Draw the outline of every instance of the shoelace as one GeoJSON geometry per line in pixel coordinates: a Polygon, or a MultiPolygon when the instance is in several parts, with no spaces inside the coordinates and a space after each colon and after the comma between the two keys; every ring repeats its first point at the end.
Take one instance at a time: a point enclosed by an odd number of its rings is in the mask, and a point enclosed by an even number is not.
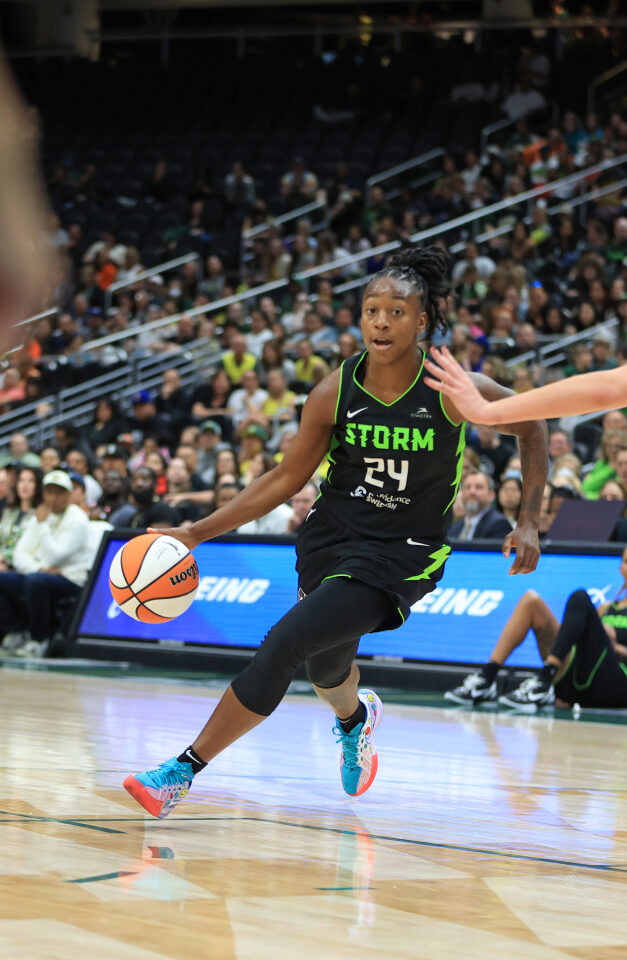
{"type": "Polygon", "coordinates": [[[342,744],[342,751],[344,760],[344,764],[350,768],[356,769],[360,766],[359,762],[362,752],[360,748],[361,736],[353,737],[339,726],[334,726],[332,732],[338,734],[338,739],[335,741],[342,744]]]}
{"type": "Polygon", "coordinates": [[[536,677],[529,677],[520,684],[519,691],[521,693],[527,693],[534,692],[538,688],[542,686],[540,680],[536,677]]]}
{"type": "Polygon", "coordinates": [[[480,674],[469,674],[465,679],[462,686],[464,690],[474,690],[480,683],[483,679],[480,674]]]}
{"type": "Polygon", "coordinates": [[[162,785],[165,785],[176,790],[187,788],[192,778],[187,778],[182,773],[172,766],[166,761],[149,773],[162,785]],[[183,782],[181,781],[181,777],[184,777],[183,782]]]}

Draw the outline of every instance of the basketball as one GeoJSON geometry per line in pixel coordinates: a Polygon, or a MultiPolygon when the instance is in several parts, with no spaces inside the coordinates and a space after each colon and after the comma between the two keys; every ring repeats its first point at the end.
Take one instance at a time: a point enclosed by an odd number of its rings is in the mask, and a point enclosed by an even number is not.
{"type": "Polygon", "coordinates": [[[158,534],[143,534],[132,539],[119,549],[112,561],[109,573],[109,584],[113,598],[124,613],[138,621],[155,624],[168,622],[183,613],[191,605],[198,587],[199,577],[197,564],[191,552],[178,540],[170,536],[158,534]]]}

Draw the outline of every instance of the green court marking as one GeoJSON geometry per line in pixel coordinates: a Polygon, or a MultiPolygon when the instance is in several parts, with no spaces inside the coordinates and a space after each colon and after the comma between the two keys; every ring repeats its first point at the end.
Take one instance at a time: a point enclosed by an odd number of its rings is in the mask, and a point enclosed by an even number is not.
{"type": "MultiPolygon", "coordinates": [[[[586,870],[602,871],[627,875],[627,864],[617,865],[581,862],[563,859],[497,850],[493,849],[415,839],[383,834],[367,834],[368,839],[404,844],[423,848],[447,850],[509,860],[548,864],[586,870]]],[[[243,822],[262,823],[313,831],[354,837],[358,839],[364,839],[363,831],[356,831],[340,827],[326,827],[313,824],[297,823],[270,818],[247,816],[173,816],[169,823],[232,822],[243,822]]],[[[103,818],[108,822],[154,823],[154,817],[103,818]]],[[[51,820],[51,822],[67,823],[81,826],[86,825],[85,821],[75,820],[51,820]]]]}
{"type": "Polygon", "coordinates": [[[85,821],[80,820],[56,818],[41,816],[3,810],[0,810],[0,815],[22,819],[15,819],[0,821],[12,823],[29,822],[56,823],[76,826],[112,834],[124,834],[125,831],[101,826],[85,821]]]}
{"type": "Polygon", "coordinates": [[[86,883],[104,881],[123,877],[136,875],[140,871],[116,871],[116,872],[88,877],[74,879],[66,881],[66,882],[78,884],[79,883],[86,883]]]}
{"type": "Polygon", "coordinates": [[[367,890],[377,890],[377,887],[365,886],[341,886],[339,887],[315,887],[314,890],[325,891],[344,891],[367,890]]]}

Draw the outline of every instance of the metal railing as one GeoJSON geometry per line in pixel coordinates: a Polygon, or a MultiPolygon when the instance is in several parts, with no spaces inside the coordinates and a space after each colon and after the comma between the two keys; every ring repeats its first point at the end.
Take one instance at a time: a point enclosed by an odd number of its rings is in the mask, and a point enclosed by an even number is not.
{"type": "MultiPolygon", "coordinates": [[[[627,154],[623,154],[618,157],[605,161],[564,177],[533,188],[511,197],[486,206],[480,209],[427,229],[412,234],[409,239],[415,243],[452,231],[464,226],[477,223],[486,217],[520,204],[546,195],[559,188],[577,183],[597,174],[621,165],[627,163],[627,154]]],[[[347,267],[347,259],[342,259],[329,262],[294,274],[294,279],[302,281],[326,272],[347,267]]],[[[401,247],[401,241],[396,240],[350,256],[350,263],[360,262],[374,256],[391,252],[401,247]]]]}
{"type": "Polygon", "coordinates": [[[512,369],[530,363],[536,363],[543,369],[559,365],[567,358],[567,349],[577,343],[590,341],[600,336],[604,336],[616,342],[620,326],[619,318],[611,318],[587,329],[567,336],[558,335],[550,342],[539,346],[535,349],[528,351],[510,359],[505,362],[506,367],[512,369]]]}
{"type": "MultiPolygon", "coordinates": [[[[553,181],[450,221],[418,232],[410,237],[413,243],[452,231],[463,225],[477,222],[489,215],[551,192],[557,188],[582,181],[596,174],[613,168],[627,162],[627,154],[584,169],[561,179],[553,181]]],[[[286,278],[257,286],[243,292],[202,305],[168,317],[99,338],[84,345],[85,350],[95,350],[112,343],[134,338],[142,334],[175,325],[182,316],[206,316],[222,310],[237,302],[245,302],[287,287],[291,279],[286,278]]],[[[359,253],[296,273],[293,279],[306,280],[335,269],[345,269],[352,264],[401,248],[401,242],[396,240],[359,253]]],[[[371,276],[366,275],[336,286],[335,293],[342,293],[367,284],[371,276]]]]}
{"type": "MultiPolygon", "coordinates": [[[[580,197],[562,200],[559,204],[546,208],[547,216],[558,215],[565,212],[565,208],[574,208],[587,205],[588,203],[621,190],[627,189],[627,177],[603,187],[596,189],[580,197]]],[[[515,223],[509,223],[475,235],[474,240],[477,244],[508,234],[514,230],[515,223]]],[[[463,241],[449,247],[449,252],[454,255],[462,252],[467,244],[463,241]]],[[[524,217],[523,222],[527,224],[531,222],[530,217],[524,217]]]]}
{"type": "Polygon", "coordinates": [[[280,225],[305,217],[310,213],[320,210],[326,206],[326,200],[316,200],[275,217],[272,217],[267,221],[263,223],[242,232],[243,239],[246,240],[253,238],[262,234],[273,226],[280,225]]]}
{"type": "Polygon", "coordinates": [[[598,75],[591,82],[588,88],[587,95],[587,108],[589,112],[595,111],[595,103],[599,88],[603,86],[627,71],[627,59],[598,75]]]}
{"type": "Polygon", "coordinates": [[[124,404],[139,389],[153,390],[162,385],[162,374],[167,369],[173,368],[178,371],[183,387],[198,382],[200,367],[216,368],[222,353],[213,341],[197,340],[176,353],[159,355],[128,361],[81,384],[63,389],[6,413],[0,418],[0,446],[6,445],[12,433],[17,431],[22,432],[31,440],[32,445],[41,448],[53,440],[55,427],[69,420],[76,428],[92,422],[96,407],[101,397],[112,397],[124,404]],[[52,408],[52,412],[44,418],[39,418],[37,411],[45,404],[52,408]]]}
{"type": "Polygon", "coordinates": [[[408,171],[424,165],[445,155],[445,151],[440,148],[436,148],[402,163],[398,164],[368,178],[366,181],[366,186],[369,191],[375,186],[408,171]]]}
{"type": "Polygon", "coordinates": [[[144,280],[168,271],[189,262],[195,261],[199,261],[199,278],[200,278],[202,263],[200,255],[194,252],[166,261],[151,268],[142,271],[131,279],[126,279],[115,282],[110,285],[105,292],[104,302],[105,306],[105,314],[112,307],[113,295],[123,289],[131,287],[144,280]]]}

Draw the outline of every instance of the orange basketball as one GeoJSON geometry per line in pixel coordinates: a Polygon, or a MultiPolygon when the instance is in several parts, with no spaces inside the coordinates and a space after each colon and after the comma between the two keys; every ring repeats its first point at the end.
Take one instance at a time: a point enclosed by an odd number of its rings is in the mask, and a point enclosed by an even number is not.
{"type": "Polygon", "coordinates": [[[191,604],[198,588],[199,576],[197,564],[192,554],[185,545],[171,536],[156,534],[144,534],[131,539],[119,549],[112,561],[109,574],[109,584],[114,599],[124,613],[141,622],[157,624],[167,622],[182,614],[191,604]]]}

